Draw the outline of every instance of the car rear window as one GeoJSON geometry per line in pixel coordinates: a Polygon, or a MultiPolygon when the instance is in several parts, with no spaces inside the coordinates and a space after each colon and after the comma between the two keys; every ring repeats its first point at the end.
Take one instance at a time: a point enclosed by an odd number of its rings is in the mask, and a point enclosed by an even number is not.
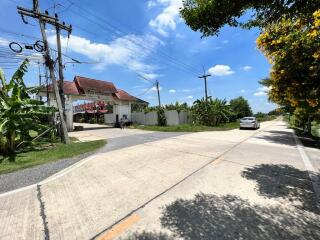
{"type": "Polygon", "coordinates": [[[243,118],[243,120],[255,120],[255,118],[251,117],[247,117],[243,118]]]}

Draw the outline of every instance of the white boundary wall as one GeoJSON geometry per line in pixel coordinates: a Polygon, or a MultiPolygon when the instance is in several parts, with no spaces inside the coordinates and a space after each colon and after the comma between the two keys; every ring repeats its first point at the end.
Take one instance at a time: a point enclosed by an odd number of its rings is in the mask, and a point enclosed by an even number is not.
{"type": "Polygon", "coordinates": [[[115,118],[113,113],[108,113],[110,114],[104,114],[105,125],[106,124],[111,124],[115,123],[115,118]]]}
{"type": "MultiPolygon", "coordinates": [[[[184,111],[179,112],[175,110],[167,110],[169,111],[165,111],[166,121],[167,121],[167,125],[178,125],[191,123],[191,120],[188,116],[188,112],[184,111]]],[[[147,113],[141,112],[133,112],[131,116],[132,120],[133,123],[143,125],[157,125],[158,123],[158,119],[156,110],[152,112],[147,113]]]]}

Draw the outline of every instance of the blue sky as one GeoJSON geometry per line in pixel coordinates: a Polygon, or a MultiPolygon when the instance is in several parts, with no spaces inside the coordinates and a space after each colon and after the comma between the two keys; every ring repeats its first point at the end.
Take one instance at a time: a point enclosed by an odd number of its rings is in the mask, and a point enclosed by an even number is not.
{"type": "MultiPolygon", "coordinates": [[[[66,64],[65,80],[73,80],[74,74],[113,82],[118,87],[155,105],[157,101],[156,92],[150,81],[139,79],[138,74],[145,76],[152,81],[159,80],[161,87],[161,99],[164,104],[178,101],[191,103],[195,100],[204,96],[204,82],[196,77],[203,72],[203,68],[213,76],[208,79],[208,92],[210,96],[221,98],[231,99],[242,95],[249,101],[254,111],[261,111],[266,112],[274,109],[275,105],[268,102],[266,93],[267,89],[261,87],[258,82],[269,74],[270,66],[265,57],[256,48],[255,40],[260,32],[256,29],[248,30],[237,28],[224,27],[218,36],[201,38],[201,34],[192,31],[179,16],[179,9],[182,0],[125,0],[109,1],[71,0],[40,0],[41,11],[47,9],[52,14],[57,11],[61,20],[73,24],[73,31],[69,41],[64,33],[62,38],[63,50],[67,55],[87,63],[81,64],[66,64]]],[[[29,25],[25,25],[16,11],[16,5],[32,8],[32,0],[1,0],[0,43],[3,47],[7,47],[7,42],[16,41],[20,43],[34,43],[34,39],[16,34],[30,35],[40,39],[39,25],[33,20],[28,18],[29,25]]],[[[38,84],[38,68],[37,64],[32,64],[26,78],[28,85],[38,84]]],[[[48,25],[48,33],[50,46],[55,49],[55,37],[48,25]]],[[[12,69],[5,69],[6,75],[11,76],[12,69]]],[[[64,62],[71,61],[65,57],[64,62]]]]}

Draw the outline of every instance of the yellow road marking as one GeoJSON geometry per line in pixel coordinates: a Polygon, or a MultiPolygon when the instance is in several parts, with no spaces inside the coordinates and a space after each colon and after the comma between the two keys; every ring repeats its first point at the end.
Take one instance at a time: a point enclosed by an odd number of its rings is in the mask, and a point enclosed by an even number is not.
{"type": "Polygon", "coordinates": [[[217,165],[223,161],[224,160],[223,157],[219,157],[217,160],[213,161],[212,165],[213,163],[213,165],[217,165]]]}
{"type": "Polygon", "coordinates": [[[131,226],[140,220],[142,218],[137,214],[133,214],[115,226],[113,228],[100,238],[98,239],[101,240],[111,240],[118,236],[126,230],[131,226]]]}

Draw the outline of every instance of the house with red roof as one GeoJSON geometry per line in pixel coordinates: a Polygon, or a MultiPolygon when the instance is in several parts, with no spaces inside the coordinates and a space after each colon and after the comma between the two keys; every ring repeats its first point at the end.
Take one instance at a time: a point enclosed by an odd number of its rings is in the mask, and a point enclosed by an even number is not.
{"type": "MultiPolygon", "coordinates": [[[[73,123],[74,115],[82,113],[103,115],[105,124],[116,124],[121,118],[125,118],[131,121],[131,110],[132,104],[148,105],[148,102],[142,100],[129,94],[128,92],[118,88],[111,82],[79,76],[75,76],[73,81],[64,81],[63,88],[65,99],[66,119],[69,132],[73,130],[73,123]],[[74,103],[80,101],[78,100],[88,101],[88,103],[79,104],[74,106],[74,103]]],[[[39,95],[43,97],[48,97],[48,104],[51,106],[57,106],[53,92],[53,88],[52,84],[41,89],[39,95]]]]}

